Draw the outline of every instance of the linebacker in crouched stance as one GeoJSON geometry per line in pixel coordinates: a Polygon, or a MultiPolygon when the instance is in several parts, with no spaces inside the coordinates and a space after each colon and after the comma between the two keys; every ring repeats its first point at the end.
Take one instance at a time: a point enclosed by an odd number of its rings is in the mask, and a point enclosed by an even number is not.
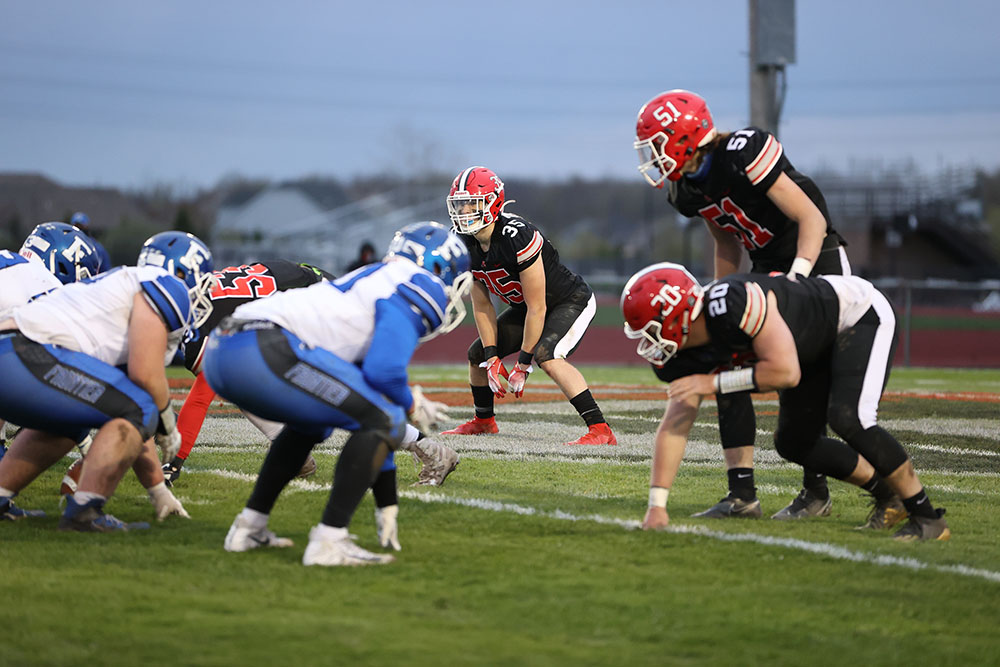
{"type": "Polygon", "coordinates": [[[227,551],[245,551],[262,546],[287,547],[293,543],[268,529],[268,516],[283,488],[297,475],[311,450],[337,427],[352,432],[337,462],[331,494],[320,523],[313,528],[302,560],[305,565],[354,565],[386,563],[394,558],[362,549],[351,540],[346,527],[389,452],[398,449],[405,436],[407,416],[417,426],[435,420],[429,403],[407,385],[407,365],[418,342],[452,330],[465,314],[462,298],[471,280],[468,253],[459,239],[438,223],[416,223],[397,232],[385,260],[358,269],[334,281],[285,292],[241,306],[210,335],[204,354],[202,371],[213,391],[256,416],[286,424],[272,443],[245,509],[235,519],[223,543],[227,551]]]}
{"type": "Polygon", "coordinates": [[[886,298],[867,281],[850,275],[792,279],[754,274],[730,275],[711,284],[704,290],[682,265],[664,263],[645,268],[630,279],[621,295],[626,335],[640,341],[636,352],[651,363],[664,364],[679,350],[703,346],[717,355],[722,364],[735,352],[751,352],[756,363],[738,370],[687,375],[670,383],[668,405],[656,435],[648,510],[643,522],[643,529],[664,528],[668,523],[667,500],[702,398],[717,393],[778,390],[779,415],[774,437],[776,450],[785,458],[860,487],[872,493],[874,509],[865,527],[886,529],[909,515],[909,522],[894,535],[899,540],[947,540],[951,534],[941,509],[933,508],[905,450],[895,438],[876,423],[878,404],[888,378],[897,337],[895,314],[886,298]],[[823,435],[827,423],[847,444],[823,435]]]}
{"type": "Polygon", "coordinates": [[[468,349],[470,383],[476,417],[444,434],[467,435],[498,433],[494,412],[494,397],[504,397],[503,378],[514,396],[521,397],[534,362],[550,375],[587,425],[589,431],[568,445],[617,445],[616,439],[580,372],[566,360],[579,344],[596,312],[595,297],[586,282],[560,262],[558,252],[531,222],[505,212],[504,184],[494,172],[480,165],[464,169],[455,179],[446,202],[455,232],[461,235],[468,249],[475,282],[471,291],[474,317],[479,337],[468,349]],[[510,305],[498,316],[490,297],[491,292],[510,305]],[[516,362],[509,374],[501,359],[518,351],[516,362]]]}

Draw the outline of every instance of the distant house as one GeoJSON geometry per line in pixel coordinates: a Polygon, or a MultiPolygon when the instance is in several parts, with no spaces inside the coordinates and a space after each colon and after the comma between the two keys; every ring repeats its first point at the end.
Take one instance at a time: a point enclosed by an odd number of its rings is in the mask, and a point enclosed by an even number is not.
{"type": "Polygon", "coordinates": [[[233,192],[221,202],[212,234],[211,245],[217,266],[271,258],[281,258],[312,263],[339,275],[357,256],[362,242],[372,242],[379,257],[385,252],[395,230],[408,223],[430,219],[443,219],[444,203],[438,189],[425,193],[408,188],[370,196],[353,202],[342,187],[334,182],[312,180],[246,188],[233,192]]]}

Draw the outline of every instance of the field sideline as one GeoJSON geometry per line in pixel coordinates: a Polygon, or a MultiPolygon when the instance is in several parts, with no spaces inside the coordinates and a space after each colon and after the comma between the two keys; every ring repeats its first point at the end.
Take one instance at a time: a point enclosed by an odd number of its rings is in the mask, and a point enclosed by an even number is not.
{"type": "MultiPolygon", "coordinates": [[[[134,664],[158,659],[180,664],[557,664],[1000,664],[1000,544],[1000,371],[901,369],[894,373],[879,419],[907,445],[935,504],[946,507],[954,538],[948,543],[896,544],[885,535],[853,530],[867,515],[867,503],[854,488],[832,481],[833,515],[791,524],[765,520],[716,522],[688,518],[725,494],[725,479],[713,402],[704,405],[670,499],[671,529],[663,534],[635,531],[644,510],[653,430],[663,409],[664,389],[646,368],[595,366],[583,368],[621,445],[580,449],[561,445],[584,432],[580,420],[543,374],[532,375],[524,400],[498,403],[499,436],[440,439],[461,452],[462,463],[442,488],[409,487],[417,473],[408,456],[398,455],[401,544],[397,562],[380,568],[306,569],[300,563],[309,528],[318,521],[343,435],[336,434],[318,448],[319,473],[288,488],[272,515],[271,527],[296,541],[293,548],[227,555],[220,546],[230,523],[245,501],[266,447],[261,435],[228,405],[216,404],[175,490],[194,519],[171,519],[145,533],[119,536],[57,533],[58,481],[66,466],[56,466],[20,496],[20,505],[46,509],[51,516],[34,523],[0,524],[8,632],[0,647],[0,665],[134,664]]],[[[758,398],[757,485],[766,515],[780,509],[798,490],[800,471],[777,456],[770,441],[776,407],[773,395],[758,398]]],[[[452,405],[450,426],[471,416],[465,370],[458,366],[414,366],[412,378],[433,398],[452,405]]],[[[148,520],[152,509],[131,473],[107,508],[125,520],[148,520]]],[[[370,496],[351,524],[361,546],[377,549],[370,496]]],[[[172,369],[175,402],[182,401],[189,374],[172,369]]]]}

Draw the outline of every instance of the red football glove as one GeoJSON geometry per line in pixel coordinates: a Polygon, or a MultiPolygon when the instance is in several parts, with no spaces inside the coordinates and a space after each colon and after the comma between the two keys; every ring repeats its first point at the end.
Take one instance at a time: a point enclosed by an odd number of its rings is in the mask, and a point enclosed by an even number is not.
{"type": "Polygon", "coordinates": [[[532,372],[533,368],[531,364],[523,367],[518,361],[514,366],[508,378],[508,387],[518,399],[523,395],[525,383],[528,375],[532,372]]]}
{"type": "Polygon", "coordinates": [[[499,357],[494,357],[492,362],[487,361],[480,364],[480,367],[486,368],[488,383],[496,398],[502,398],[507,394],[501,382],[501,378],[507,380],[509,375],[507,370],[499,357]]]}

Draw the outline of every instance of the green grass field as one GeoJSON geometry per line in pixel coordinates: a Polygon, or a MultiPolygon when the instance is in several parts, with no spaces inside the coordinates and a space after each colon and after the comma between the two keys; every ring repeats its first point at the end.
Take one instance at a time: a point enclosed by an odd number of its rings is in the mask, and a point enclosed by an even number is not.
{"type": "MultiPolygon", "coordinates": [[[[651,437],[663,408],[663,398],[646,388],[643,399],[628,396],[643,386],[660,387],[646,368],[591,367],[583,369],[620,441],[619,447],[573,448],[560,444],[582,434],[581,421],[541,374],[533,375],[527,391],[552,400],[498,405],[499,436],[440,439],[461,452],[462,463],[441,488],[410,488],[417,474],[409,456],[399,455],[401,552],[390,566],[364,568],[305,568],[300,564],[309,528],[319,520],[342,435],[319,446],[319,474],[286,490],[270,519],[273,530],[296,541],[294,548],[228,555],[221,547],[227,529],[246,499],[266,448],[261,436],[241,417],[211,416],[175,490],[193,519],[173,518],[145,532],[119,535],[66,534],[56,531],[59,479],[71,459],[49,471],[18,498],[22,506],[47,509],[50,518],[0,526],[6,636],[0,642],[0,665],[135,665],[153,661],[187,665],[277,664],[370,665],[632,665],[643,664],[1000,665],[1000,487],[1000,371],[901,370],[894,375],[879,417],[908,447],[934,504],[946,507],[954,537],[947,543],[897,544],[886,535],[853,530],[866,519],[867,503],[857,490],[833,480],[833,514],[827,518],[788,523],[760,520],[716,522],[688,518],[726,493],[714,404],[705,404],[670,499],[671,531],[648,534],[635,529],[645,510],[651,437]]],[[[797,492],[801,472],[778,458],[771,445],[775,403],[758,401],[757,485],[766,515],[780,509],[797,492]]],[[[131,473],[107,508],[124,520],[148,520],[153,512],[131,473]]],[[[465,380],[463,368],[415,367],[412,378],[434,396],[436,382],[465,380]]],[[[378,550],[369,495],[351,525],[362,547],[378,550]]],[[[471,416],[468,407],[454,407],[449,426],[471,416]]]]}

